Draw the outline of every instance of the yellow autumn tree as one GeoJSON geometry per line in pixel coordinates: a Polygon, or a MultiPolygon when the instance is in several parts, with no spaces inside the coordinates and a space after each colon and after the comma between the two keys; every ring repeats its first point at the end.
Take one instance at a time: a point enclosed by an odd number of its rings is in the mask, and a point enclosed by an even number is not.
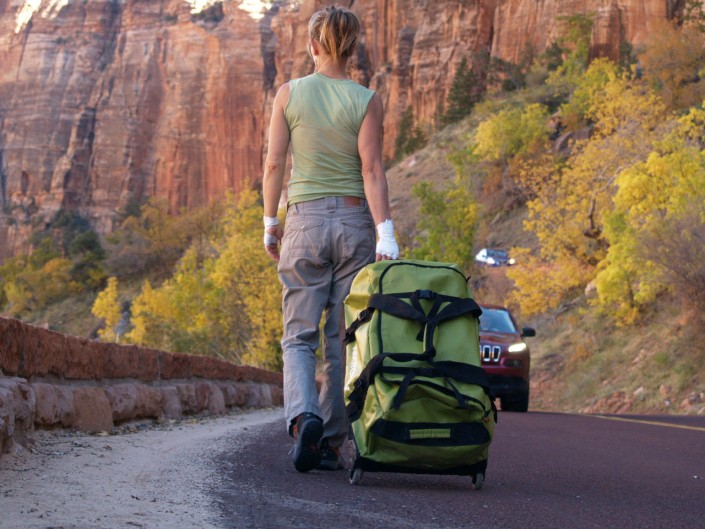
{"type": "Polygon", "coordinates": [[[261,208],[258,195],[248,191],[241,196],[238,207],[230,210],[225,217],[224,226],[226,239],[213,266],[212,279],[218,290],[222,292],[223,314],[223,326],[234,339],[234,347],[243,363],[278,370],[282,367],[280,344],[282,332],[281,299],[281,288],[276,271],[276,264],[262,248],[261,208]]]}
{"type": "Polygon", "coordinates": [[[543,146],[549,134],[547,123],[548,114],[546,108],[542,105],[533,103],[524,107],[512,107],[501,110],[479,124],[475,136],[475,154],[488,161],[505,163],[511,158],[517,155],[543,146]]]}
{"type": "Polygon", "coordinates": [[[101,340],[109,342],[116,342],[119,338],[116,334],[115,330],[122,316],[121,306],[118,297],[118,280],[114,277],[109,277],[106,288],[98,294],[91,310],[92,314],[104,322],[104,327],[97,332],[101,340]]]}
{"type": "Polygon", "coordinates": [[[702,243],[705,239],[705,152],[702,140],[705,135],[705,111],[701,108],[694,108],[685,116],[674,122],[674,130],[657,143],[647,159],[626,168],[618,174],[616,183],[618,190],[614,198],[614,210],[607,224],[607,233],[610,243],[609,253],[596,278],[599,304],[605,310],[615,313],[623,323],[631,323],[638,317],[643,306],[653,302],[659,293],[667,289],[675,290],[684,305],[701,305],[705,300],[703,292],[705,288],[705,250],[702,243]]]}
{"type": "Polygon", "coordinates": [[[174,351],[212,355],[236,362],[273,369],[281,369],[281,354],[279,348],[281,333],[281,292],[276,272],[276,265],[263,250],[261,242],[261,207],[258,194],[244,191],[236,201],[230,197],[226,201],[218,229],[209,230],[210,237],[195,240],[177,264],[175,273],[155,289],[147,282],[133,304],[132,311],[133,330],[128,335],[131,341],[174,351]]]}
{"type": "Polygon", "coordinates": [[[514,200],[522,202],[532,197],[531,189],[527,187],[528,178],[521,171],[530,165],[534,165],[534,160],[546,152],[550,129],[548,125],[548,110],[542,105],[534,103],[524,107],[512,106],[503,109],[490,116],[478,125],[470,149],[474,156],[489,164],[488,177],[484,183],[485,190],[502,190],[510,203],[514,200]]]}
{"type": "Polygon", "coordinates": [[[212,315],[217,303],[214,299],[213,287],[208,275],[210,261],[201,259],[195,248],[191,247],[187,250],[177,266],[175,273],[158,288],[153,288],[147,283],[138,297],[134,301],[132,309],[134,327],[129,335],[130,339],[154,347],[180,352],[229,357],[227,343],[223,343],[222,333],[212,315]]]}
{"type": "Polygon", "coordinates": [[[518,285],[512,299],[519,304],[525,317],[541,310],[536,300],[543,299],[544,309],[555,309],[591,280],[607,255],[610,242],[605,233],[606,219],[612,214],[617,175],[625,168],[646,159],[654,142],[660,135],[659,129],[666,115],[664,106],[652,92],[607,61],[594,61],[575,88],[574,97],[565,105],[574,112],[579,112],[586,123],[591,123],[592,132],[589,138],[575,143],[568,158],[555,176],[546,180],[550,185],[544,185],[536,198],[528,203],[529,215],[524,227],[536,235],[540,243],[539,255],[525,258],[525,264],[508,270],[508,276],[518,285]]]}
{"type": "Polygon", "coordinates": [[[162,296],[160,291],[154,289],[148,280],[143,283],[140,293],[131,303],[131,313],[130,320],[132,328],[127,334],[126,338],[128,342],[157,348],[170,349],[170,343],[167,335],[164,339],[157,329],[160,318],[163,318],[164,314],[158,312],[158,309],[163,306],[164,296],[162,296]]]}
{"type": "Polygon", "coordinates": [[[71,278],[74,264],[71,260],[61,257],[51,257],[36,268],[31,257],[25,260],[26,268],[20,271],[6,283],[4,288],[8,312],[16,316],[20,316],[24,313],[40,310],[69,296],[81,292],[84,288],[71,278]]]}

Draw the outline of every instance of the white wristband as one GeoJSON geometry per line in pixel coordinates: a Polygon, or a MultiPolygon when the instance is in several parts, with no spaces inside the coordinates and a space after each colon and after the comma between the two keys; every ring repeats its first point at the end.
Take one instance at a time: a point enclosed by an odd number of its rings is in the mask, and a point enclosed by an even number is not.
{"type": "Polygon", "coordinates": [[[264,236],[264,246],[278,245],[278,238],[273,234],[267,232],[268,227],[278,226],[279,222],[277,217],[271,217],[263,216],[264,228],[265,229],[264,236]]]}
{"type": "Polygon", "coordinates": [[[376,227],[378,237],[378,241],[376,247],[376,253],[377,253],[392,259],[397,259],[399,256],[399,248],[394,235],[394,227],[392,219],[388,219],[383,222],[379,223],[376,227]]]}
{"type": "Polygon", "coordinates": [[[270,227],[279,225],[279,221],[277,217],[271,217],[263,216],[263,220],[265,229],[270,227]]]}

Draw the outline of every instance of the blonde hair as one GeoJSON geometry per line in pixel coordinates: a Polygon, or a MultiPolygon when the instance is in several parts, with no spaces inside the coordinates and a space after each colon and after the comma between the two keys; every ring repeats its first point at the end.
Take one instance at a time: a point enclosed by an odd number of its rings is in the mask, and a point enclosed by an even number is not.
{"type": "Polygon", "coordinates": [[[336,61],[343,59],[348,59],[353,52],[358,40],[360,29],[360,24],[357,16],[347,9],[331,6],[314,13],[309,22],[309,37],[319,43],[323,49],[327,53],[336,61]]]}

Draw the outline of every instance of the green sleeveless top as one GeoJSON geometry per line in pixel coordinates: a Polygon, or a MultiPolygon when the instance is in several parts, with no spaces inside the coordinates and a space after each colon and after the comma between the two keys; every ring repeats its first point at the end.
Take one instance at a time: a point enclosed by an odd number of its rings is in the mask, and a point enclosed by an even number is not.
{"type": "Polygon", "coordinates": [[[315,73],[306,77],[289,81],[290,93],[285,112],[285,117],[289,127],[293,166],[288,187],[288,205],[330,196],[350,196],[365,197],[358,146],[358,134],[374,92],[350,80],[334,79],[315,73]]]}

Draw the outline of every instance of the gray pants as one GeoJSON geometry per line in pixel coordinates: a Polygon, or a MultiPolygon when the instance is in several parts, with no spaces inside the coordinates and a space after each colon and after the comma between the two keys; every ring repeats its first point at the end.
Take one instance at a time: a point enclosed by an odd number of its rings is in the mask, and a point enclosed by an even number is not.
{"type": "Polygon", "coordinates": [[[347,434],[348,426],[343,393],[345,366],[345,352],[342,342],[345,328],[343,302],[358,271],[367,264],[375,260],[375,238],[374,223],[365,200],[352,197],[328,197],[292,205],[288,209],[278,271],[283,288],[283,307],[284,329],[282,341],[284,372],[284,403],[287,430],[299,414],[306,412],[315,414],[324,421],[324,437],[334,447],[341,446],[347,434]],[[324,313],[325,321],[323,328],[321,386],[319,396],[316,383],[316,352],[321,341],[319,324],[324,313]]]}

